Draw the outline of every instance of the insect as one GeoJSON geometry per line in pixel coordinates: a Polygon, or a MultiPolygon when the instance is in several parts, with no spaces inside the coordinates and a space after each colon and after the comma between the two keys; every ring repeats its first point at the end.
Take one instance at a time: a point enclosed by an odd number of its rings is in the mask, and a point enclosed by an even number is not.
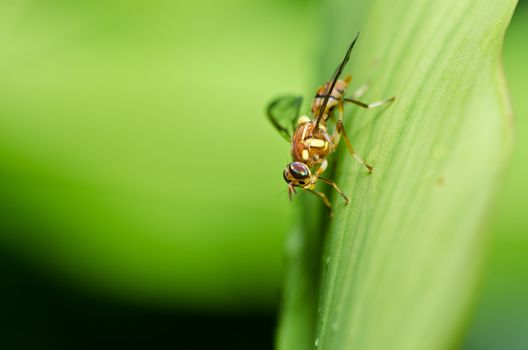
{"type": "Polygon", "coordinates": [[[316,182],[321,181],[333,187],[343,198],[346,205],[350,200],[334,181],[321,176],[328,166],[327,157],[335,151],[342,136],[345,141],[349,153],[371,173],[374,168],[369,165],[356,153],[351,144],[343,124],[344,103],[350,103],[368,109],[384,105],[394,101],[395,97],[367,104],[358,100],[366,90],[366,86],[362,87],[350,97],[345,96],[346,90],[351,80],[351,76],[347,75],[344,79],[339,79],[349,59],[352,50],[359,36],[359,32],[349,46],[343,59],[337,68],[331,80],[327,82],[318,89],[311,105],[312,118],[299,114],[303,99],[299,96],[286,96],[275,99],[268,105],[267,112],[268,117],[272,124],[285,139],[291,143],[291,152],[293,161],[287,165],[283,172],[283,176],[288,185],[288,193],[290,200],[296,192],[295,188],[299,187],[321,198],[326,206],[331,209],[331,205],[326,195],[322,192],[315,190],[316,182]],[[338,116],[333,133],[328,132],[327,123],[337,108],[338,116]]]}

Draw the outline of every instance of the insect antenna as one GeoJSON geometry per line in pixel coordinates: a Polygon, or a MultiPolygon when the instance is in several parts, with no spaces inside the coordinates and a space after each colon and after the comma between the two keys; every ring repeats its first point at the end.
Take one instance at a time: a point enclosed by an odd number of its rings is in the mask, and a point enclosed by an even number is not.
{"type": "Polygon", "coordinates": [[[319,111],[316,122],[315,127],[317,128],[322,118],[330,97],[334,87],[350,57],[351,52],[359,36],[359,31],[356,36],[350,45],[343,60],[339,66],[334,74],[333,80],[329,87],[327,91],[322,105],[319,111]]]}

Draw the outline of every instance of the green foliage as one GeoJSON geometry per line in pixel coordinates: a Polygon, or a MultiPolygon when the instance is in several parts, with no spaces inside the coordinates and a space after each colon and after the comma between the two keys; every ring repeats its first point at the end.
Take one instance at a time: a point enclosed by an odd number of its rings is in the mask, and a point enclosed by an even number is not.
{"type": "Polygon", "coordinates": [[[512,119],[501,64],[502,40],[515,6],[515,1],[507,0],[492,3],[452,0],[437,2],[424,2],[415,0],[360,2],[330,0],[325,5],[325,16],[328,30],[323,33],[325,40],[322,81],[327,79],[355,32],[362,32],[349,66],[357,84],[369,80],[372,87],[363,99],[369,101],[396,95],[396,103],[382,110],[361,110],[349,107],[345,122],[356,148],[376,169],[370,177],[347,153],[340,152],[335,178],[352,200],[346,208],[338,196],[334,196],[335,216],[329,221],[325,215],[307,222],[307,218],[314,215],[314,204],[306,205],[299,218],[300,222],[290,237],[287,249],[289,268],[286,278],[284,303],[277,348],[286,350],[316,347],[323,349],[446,349],[457,342],[472,300],[486,245],[485,225],[491,213],[492,201],[502,181],[512,142],[512,119]]]}
{"type": "Polygon", "coordinates": [[[240,0],[216,1],[72,1],[54,0],[45,2],[33,1],[0,2],[0,210],[4,216],[0,226],[1,247],[89,291],[140,302],[226,309],[251,308],[273,310],[280,281],[281,249],[290,209],[280,171],[288,159],[286,146],[262,115],[262,104],[281,89],[294,91],[304,85],[301,73],[310,69],[300,50],[310,38],[304,29],[306,20],[299,8],[286,8],[278,3],[250,3],[240,0]]]}
{"type": "Polygon", "coordinates": [[[528,65],[528,47],[524,44],[528,33],[528,3],[519,3],[508,30],[504,45],[504,62],[506,75],[511,94],[516,126],[515,147],[509,172],[494,221],[491,246],[487,263],[484,281],[475,316],[463,349],[492,350],[502,348],[519,350],[528,348],[528,300],[526,296],[528,292],[528,238],[526,234],[528,226],[528,218],[525,213],[528,203],[527,189],[528,167],[528,117],[528,100],[525,95],[528,88],[528,65]]]}

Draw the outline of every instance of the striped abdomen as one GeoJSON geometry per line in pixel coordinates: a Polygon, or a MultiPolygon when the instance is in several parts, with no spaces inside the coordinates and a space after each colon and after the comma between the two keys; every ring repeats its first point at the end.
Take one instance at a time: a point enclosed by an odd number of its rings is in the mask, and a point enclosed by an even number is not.
{"type": "MultiPolygon", "coordinates": [[[[338,102],[343,96],[347,87],[351,80],[351,76],[349,75],[343,80],[338,80],[335,85],[331,93],[323,115],[327,115],[331,113],[333,109],[338,105],[338,102]]],[[[321,86],[318,90],[316,95],[313,101],[311,111],[314,116],[318,116],[321,108],[323,104],[326,93],[332,82],[328,82],[321,86]]]]}

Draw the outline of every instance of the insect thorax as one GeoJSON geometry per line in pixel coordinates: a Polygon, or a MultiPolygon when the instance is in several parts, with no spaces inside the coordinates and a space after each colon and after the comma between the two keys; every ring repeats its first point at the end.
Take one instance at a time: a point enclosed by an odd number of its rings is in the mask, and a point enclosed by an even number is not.
{"type": "Polygon", "coordinates": [[[323,124],[316,128],[314,120],[302,124],[297,127],[292,138],[292,157],[294,161],[302,162],[311,167],[329,155],[333,150],[332,140],[323,124]]]}

